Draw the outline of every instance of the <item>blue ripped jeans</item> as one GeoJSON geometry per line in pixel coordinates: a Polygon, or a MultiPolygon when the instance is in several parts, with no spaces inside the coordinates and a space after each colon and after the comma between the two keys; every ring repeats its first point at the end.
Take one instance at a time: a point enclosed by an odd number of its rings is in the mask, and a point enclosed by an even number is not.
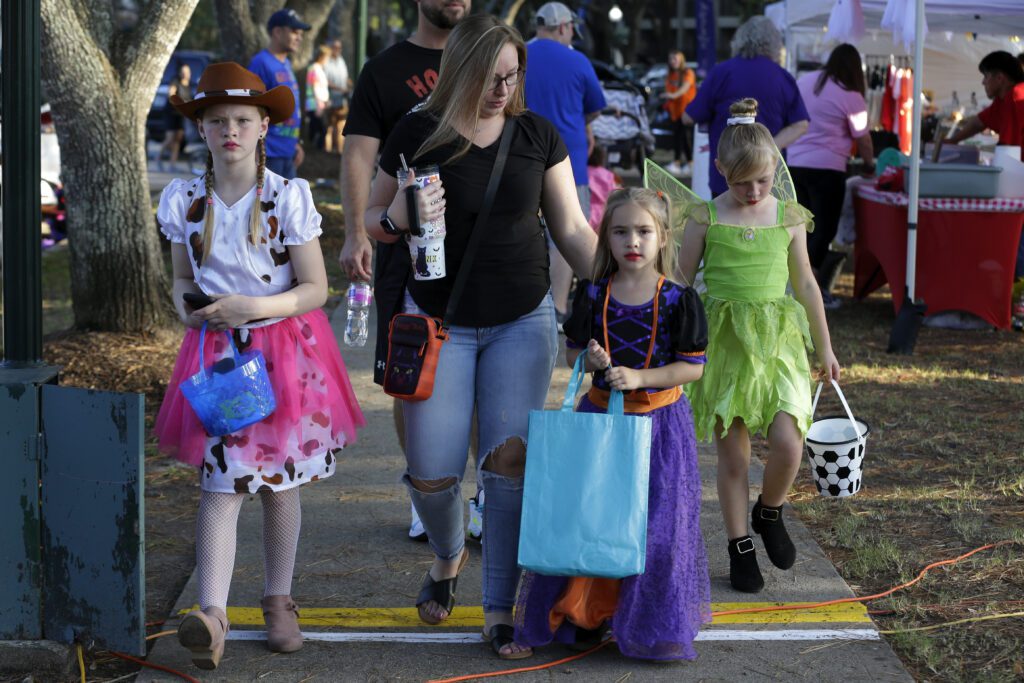
{"type": "MultiPolygon", "coordinates": [[[[459,557],[465,543],[461,489],[475,404],[480,438],[476,466],[485,494],[483,541],[483,611],[512,611],[520,574],[517,560],[524,477],[504,477],[482,468],[488,456],[514,437],[526,444],[529,411],[543,408],[555,359],[558,341],[553,303],[549,292],[535,310],[511,322],[491,327],[451,326],[448,341],[442,346],[431,399],[404,403],[407,469],[404,479],[435,554],[444,560],[459,557]],[[431,481],[455,478],[456,485],[428,494],[411,486],[410,478],[431,481]]],[[[422,313],[407,294],[404,309],[410,313],[422,313]]]]}

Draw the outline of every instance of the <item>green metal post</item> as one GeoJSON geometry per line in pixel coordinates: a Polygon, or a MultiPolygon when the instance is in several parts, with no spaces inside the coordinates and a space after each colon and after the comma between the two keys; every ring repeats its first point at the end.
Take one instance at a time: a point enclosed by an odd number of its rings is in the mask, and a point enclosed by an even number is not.
{"type": "Polygon", "coordinates": [[[355,73],[358,75],[366,59],[367,26],[368,22],[367,0],[357,0],[356,55],[355,73]]]}
{"type": "Polygon", "coordinates": [[[11,367],[39,365],[42,355],[42,323],[40,231],[41,214],[40,191],[40,13],[38,0],[3,0],[2,5],[2,88],[3,172],[3,217],[4,366],[11,367]]]}

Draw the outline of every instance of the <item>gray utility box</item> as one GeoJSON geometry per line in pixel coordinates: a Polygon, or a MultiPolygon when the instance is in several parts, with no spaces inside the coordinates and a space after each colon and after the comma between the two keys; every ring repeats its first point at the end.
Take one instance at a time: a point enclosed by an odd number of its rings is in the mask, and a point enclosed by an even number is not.
{"type": "MultiPolygon", "coordinates": [[[[920,197],[992,198],[996,196],[1001,167],[954,163],[932,163],[922,162],[920,168],[920,197]]],[[[910,180],[909,166],[904,166],[905,176],[908,194],[910,190],[910,180]]]]}

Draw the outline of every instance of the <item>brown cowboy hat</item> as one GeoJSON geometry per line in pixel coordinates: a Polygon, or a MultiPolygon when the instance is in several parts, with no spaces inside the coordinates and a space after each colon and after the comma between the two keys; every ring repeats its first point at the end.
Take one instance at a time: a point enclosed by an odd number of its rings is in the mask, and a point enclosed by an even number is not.
{"type": "Polygon", "coordinates": [[[234,62],[221,62],[207,66],[198,82],[194,99],[187,101],[176,95],[169,97],[170,102],[183,116],[193,119],[198,117],[202,109],[219,104],[242,104],[266,108],[271,124],[282,122],[291,116],[295,108],[295,98],[291,89],[286,85],[277,86],[266,92],[264,83],[258,76],[234,62]]]}

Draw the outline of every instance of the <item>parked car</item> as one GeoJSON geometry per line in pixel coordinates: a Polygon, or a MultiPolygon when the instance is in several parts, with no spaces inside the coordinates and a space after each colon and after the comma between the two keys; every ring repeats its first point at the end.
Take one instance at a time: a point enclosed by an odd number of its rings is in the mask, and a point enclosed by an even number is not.
{"type": "MultiPolygon", "coordinates": [[[[168,105],[168,95],[169,85],[177,74],[178,70],[183,63],[188,65],[191,70],[193,84],[197,82],[206,66],[213,61],[215,57],[213,53],[205,51],[187,50],[178,50],[173,53],[167,65],[157,90],[146,121],[147,139],[163,143],[166,133],[165,109],[168,105]]],[[[186,126],[186,145],[190,142],[199,141],[198,134],[193,126],[186,126]]]]}

